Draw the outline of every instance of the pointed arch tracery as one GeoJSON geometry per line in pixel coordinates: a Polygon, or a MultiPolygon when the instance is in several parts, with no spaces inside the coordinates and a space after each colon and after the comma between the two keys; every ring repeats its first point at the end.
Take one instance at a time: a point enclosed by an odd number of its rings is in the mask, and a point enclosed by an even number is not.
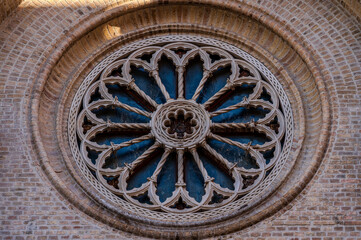
{"type": "Polygon", "coordinates": [[[70,132],[76,129],[76,141],[72,141],[72,149],[78,153],[89,171],[88,175],[104,193],[112,193],[120,199],[141,208],[175,214],[202,212],[231,205],[258,193],[260,188],[272,181],[289,151],[293,124],[289,103],[280,85],[268,71],[260,71],[263,65],[247,54],[242,57],[226,48],[212,45],[183,41],[162,43],[155,40],[123,57],[112,59],[98,66],[98,72],[88,75],[88,86],[79,91],[72,107],[77,112],[76,117],[70,116],[70,132]],[[197,183],[192,182],[193,175],[197,176],[197,183]],[[195,188],[200,189],[196,194],[192,189],[192,184],[195,188]]]}

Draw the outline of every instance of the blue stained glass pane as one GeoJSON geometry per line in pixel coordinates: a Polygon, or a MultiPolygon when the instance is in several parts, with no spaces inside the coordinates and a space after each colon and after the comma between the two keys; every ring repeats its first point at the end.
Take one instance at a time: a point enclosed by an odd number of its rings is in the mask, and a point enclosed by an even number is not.
{"type": "Polygon", "coordinates": [[[133,174],[131,174],[127,182],[128,183],[127,188],[129,190],[140,187],[143,183],[147,182],[147,178],[152,176],[152,175],[155,170],[157,165],[161,158],[161,153],[162,152],[158,151],[153,158],[150,159],[136,169],[135,170],[133,174]]]}
{"type": "Polygon", "coordinates": [[[257,144],[262,145],[267,142],[270,141],[265,134],[256,132],[252,133],[248,132],[244,133],[240,133],[236,134],[230,133],[224,134],[220,134],[218,135],[224,136],[232,140],[239,142],[243,144],[247,144],[252,141],[252,144],[250,145],[255,145],[257,144]]]}
{"type": "Polygon", "coordinates": [[[235,110],[233,110],[229,112],[221,114],[212,118],[212,121],[216,123],[228,123],[232,122],[237,123],[244,123],[249,122],[253,119],[255,121],[262,118],[266,116],[267,113],[269,113],[269,110],[261,108],[262,107],[255,108],[251,108],[247,109],[242,107],[235,110]]]}
{"type": "Polygon", "coordinates": [[[225,108],[238,103],[240,102],[246,97],[248,98],[251,93],[252,95],[255,85],[249,85],[245,84],[241,86],[235,88],[235,90],[230,93],[229,96],[224,96],[225,100],[221,101],[218,105],[216,109],[218,110],[219,109],[225,108]]]}
{"type": "Polygon", "coordinates": [[[198,150],[200,158],[202,161],[206,170],[207,170],[209,176],[213,177],[215,182],[219,184],[221,186],[229,189],[234,190],[234,182],[231,176],[225,169],[220,166],[213,160],[212,161],[212,156],[207,156],[205,151],[203,150],[198,150]]]}
{"type": "MultiPolygon", "coordinates": [[[[143,122],[149,122],[149,119],[146,117],[130,111],[117,107],[102,107],[91,111],[99,118],[101,118],[106,121],[109,119],[110,121],[118,123],[143,122]]],[[[113,97],[117,97],[119,101],[125,103],[130,106],[135,107],[141,110],[145,109],[133,99],[127,92],[124,87],[122,87],[116,84],[107,84],[108,91],[113,97]]]]}
{"type": "Polygon", "coordinates": [[[146,204],[153,205],[151,201],[150,200],[148,193],[148,191],[146,192],[145,193],[138,196],[134,196],[133,198],[137,200],[141,203],[146,204]]]}
{"type": "Polygon", "coordinates": [[[198,168],[198,167],[193,158],[189,153],[185,153],[185,176],[186,188],[189,193],[190,196],[196,199],[196,201],[200,202],[202,198],[202,197],[205,193],[204,188],[204,180],[202,174],[198,168]]]}
{"type": "Polygon", "coordinates": [[[98,87],[92,95],[91,95],[89,103],[96,101],[102,98],[99,91],[99,89],[98,87]]]}
{"type": "Polygon", "coordinates": [[[149,118],[146,117],[119,107],[100,107],[99,109],[93,110],[92,111],[97,117],[102,119],[105,121],[109,120],[108,119],[112,122],[117,123],[145,123],[149,122],[149,118]]]}
{"type": "Polygon", "coordinates": [[[257,169],[258,167],[254,159],[242,149],[235,146],[231,145],[215,140],[208,140],[208,144],[213,148],[217,150],[217,152],[230,162],[235,163],[237,163],[237,166],[247,168],[245,169],[255,168],[257,169]]]}
{"type": "Polygon", "coordinates": [[[228,77],[229,78],[231,74],[231,72],[230,67],[226,67],[224,68],[220,68],[213,72],[213,76],[207,80],[200,94],[200,95],[197,100],[198,103],[204,103],[222,88],[226,85],[228,77]]]}
{"type": "Polygon", "coordinates": [[[130,97],[129,93],[126,91],[125,87],[122,87],[116,84],[106,84],[108,91],[114,98],[115,96],[117,97],[119,102],[125,103],[130,106],[135,107],[142,110],[147,110],[143,108],[143,106],[136,102],[131,95],[130,97]]]}
{"type": "Polygon", "coordinates": [[[136,85],[149,96],[158,103],[164,103],[167,101],[161,92],[161,91],[159,87],[156,83],[154,79],[150,77],[148,72],[142,68],[137,68],[133,66],[132,68],[131,66],[131,74],[135,80],[136,85]]]}
{"type": "Polygon", "coordinates": [[[177,164],[176,155],[177,154],[173,153],[168,156],[166,163],[164,164],[162,169],[158,177],[157,182],[157,194],[162,202],[166,200],[167,198],[172,196],[173,191],[175,190],[175,186],[177,179],[177,164]]]}
{"type": "Polygon", "coordinates": [[[274,156],[274,154],[275,148],[274,148],[270,150],[265,152],[262,152],[263,155],[266,160],[266,163],[267,165],[274,156]]]}
{"type": "Polygon", "coordinates": [[[103,144],[108,145],[110,145],[110,142],[113,142],[115,144],[119,144],[123,142],[128,141],[130,140],[144,135],[144,133],[130,133],[132,134],[116,131],[117,130],[112,130],[114,131],[105,132],[97,134],[94,138],[97,143],[101,145],[103,144]]]}
{"type": "Polygon", "coordinates": [[[101,152],[94,151],[96,150],[92,150],[89,148],[87,148],[88,156],[91,160],[93,164],[96,164],[96,160],[98,157],[100,153],[101,152]]]}
{"type": "Polygon", "coordinates": [[[159,70],[159,76],[161,80],[169,94],[171,98],[176,98],[176,91],[177,81],[175,67],[172,62],[167,57],[163,56],[158,64],[159,70]]]}
{"type": "Polygon", "coordinates": [[[265,88],[263,88],[263,90],[260,96],[260,99],[262,99],[271,103],[273,103],[271,95],[267,92],[265,88]]]}
{"type": "Polygon", "coordinates": [[[186,68],[184,80],[185,80],[185,98],[187,99],[191,99],[203,76],[203,64],[198,56],[194,59],[190,61],[186,68]]]}
{"type": "Polygon", "coordinates": [[[118,150],[111,154],[109,158],[106,159],[105,164],[105,165],[101,167],[105,168],[109,168],[114,169],[118,167],[125,167],[124,163],[128,163],[128,164],[132,162],[138,157],[153,144],[153,140],[147,140],[142,142],[134,144],[128,147],[122,148],[118,150]]]}

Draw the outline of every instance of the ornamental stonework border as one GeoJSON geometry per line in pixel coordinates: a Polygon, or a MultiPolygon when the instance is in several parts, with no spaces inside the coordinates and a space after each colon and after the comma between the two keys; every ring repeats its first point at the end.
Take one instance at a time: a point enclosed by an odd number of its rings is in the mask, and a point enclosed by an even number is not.
{"type": "Polygon", "coordinates": [[[75,160],[82,173],[97,190],[108,199],[125,211],[148,218],[164,221],[194,222],[207,220],[221,217],[243,208],[245,210],[247,205],[265,198],[266,189],[272,184],[284,167],[286,161],[290,154],[293,138],[293,119],[291,105],[280,83],[270,71],[261,63],[256,59],[247,53],[229,44],[213,39],[202,37],[186,35],[175,35],[171,36],[156,37],[136,42],[128,45],[115,52],[104,60],[92,70],[82,83],[73,100],[69,114],[69,122],[68,126],[70,146],[75,160]],[[94,80],[104,69],[123,56],[136,50],[153,45],[170,43],[179,42],[198,43],[223,49],[231,53],[247,62],[254,67],[265,77],[275,90],[280,100],[285,118],[285,142],[280,157],[276,162],[273,169],[270,174],[266,177],[262,183],[241,198],[224,206],[203,212],[176,214],[178,213],[159,212],[140,207],[132,203],[126,201],[120,198],[106,188],[94,177],[85,163],[77,145],[76,126],[76,122],[79,108],[85,93],[94,80]]]}

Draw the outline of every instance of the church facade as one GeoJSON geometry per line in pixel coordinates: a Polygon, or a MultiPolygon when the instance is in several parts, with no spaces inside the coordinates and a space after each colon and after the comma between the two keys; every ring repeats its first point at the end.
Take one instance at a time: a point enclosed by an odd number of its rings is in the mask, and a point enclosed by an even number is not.
{"type": "Polygon", "coordinates": [[[361,239],[360,193],[361,67],[361,4],[358,0],[306,1],[254,1],[240,0],[220,1],[214,0],[128,1],[98,0],[88,1],[4,0],[0,8],[0,104],[1,213],[0,236],[5,239],[281,239],[361,239]]]}

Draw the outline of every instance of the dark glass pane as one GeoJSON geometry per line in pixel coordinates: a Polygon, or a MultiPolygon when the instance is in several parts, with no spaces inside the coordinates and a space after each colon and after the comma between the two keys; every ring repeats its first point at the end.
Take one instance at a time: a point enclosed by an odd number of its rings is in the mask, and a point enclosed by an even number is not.
{"type": "Polygon", "coordinates": [[[218,69],[212,73],[214,75],[208,79],[203,88],[197,100],[198,103],[203,103],[205,102],[222,88],[226,85],[227,81],[227,80],[231,74],[230,67],[223,67],[218,69]]]}
{"type": "Polygon", "coordinates": [[[128,183],[127,188],[127,190],[131,190],[131,189],[140,187],[142,184],[148,181],[147,178],[151,177],[156,168],[157,165],[161,158],[162,151],[156,151],[154,155],[148,160],[144,162],[145,163],[138,167],[133,171],[135,172],[130,175],[130,176],[127,182],[128,183]]]}
{"type": "Polygon", "coordinates": [[[260,99],[262,99],[271,103],[273,103],[271,96],[266,90],[264,87],[260,96],[260,99]]]}
{"type": "Polygon", "coordinates": [[[141,133],[130,132],[132,133],[118,131],[115,129],[112,130],[114,131],[106,131],[98,134],[93,138],[91,140],[101,145],[103,144],[108,145],[110,145],[110,142],[113,142],[115,144],[119,144],[123,142],[128,141],[135,138],[145,135],[146,134],[139,132],[141,133]]]}
{"type": "Polygon", "coordinates": [[[177,79],[176,74],[176,70],[171,60],[170,60],[164,56],[163,56],[159,62],[158,64],[159,70],[159,76],[161,80],[169,94],[171,98],[176,98],[177,79]]]}
{"type": "Polygon", "coordinates": [[[89,121],[87,117],[84,117],[84,120],[82,125],[83,129],[83,132],[85,135],[88,131],[89,130],[94,126],[96,125],[94,124],[90,121],[89,121]]]}
{"type": "Polygon", "coordinates": [[[93,94],[91,96],[89,103],[96,101],[100,99],[102,99],[102,98],[99,92],[99,88],[97,88],[93,94]]]}
{"type": "Polygon", "coordinates": [[[207,170],[209,176],[213,177],[215,182],[219,184],[220,186],[233,190],[234,188],[234,182],[231,176],[224,167],[219,165],[219,163],[215,162],[214,157],[208,154],[205,150],[201,149],[199,149],[199,154],[202,161],[206,170],[207,170]]]}
{"type": "Polygon", "coordinates": [[[107,183],[117,189],[119,189],[119,175],[115,176],[104,176],[103,174],[103,178],[107,181],[107,183]]]}
{"type": "Polygon", "coordinates": [[[108,121],[108,118],[111,122],[118,123],[145,123],[149,122],[149,118],[146,117],[119,107],[115,107],[110,106],[106,107],[100,107],[99,109],[93,110],[92,111],[97,117],[103,119],[104,121],[108,121]]]}
{"type": "Polygon", "coordinates": [[[137,200],[141,203],[146,204],[153,205],[148,195],[148,191],[146,192],[145,193],[138,196],[132,197],[137,200]]]}
{"type": "Polygon", "coordinates": [[[274,154],[275,148],[272,149],[268,151],[264,152],[262,152],[262,153],[266,161],[266,163],[267,165],[274,156],[274,154]]]}
{"type": "Polygon", "coordinates": [[[238,123],[245,123],[249,122],[253,119],[255,121],[264,117],[265,117],[268,112],[269,114],[269,110],[264,109],[260,107],[254,108],[244,108],[242,107],[237,109],[226,113],[221,114],[212,118],[212,121],[218,123],[233,123],[231,122],[238,123]]]}
{"type": "Polygon", "coordinates": [[[92,163],[95,164],[96,164],[96,161],[100,153],[101,152],[94,151],[96,150],[91,150],[91,149],[87,147],[86,149],[88,154],[89,159],[91,159],[92,163]]]}
{"type": "Polygon", "coordinates": [[[126,90],[126,87],[122,87],[117,84],[106,84],[108,91],[113,97],[117,97],[119,102],[124,103],[130,106],[135,107],[142,110],[146,110],[130,93],[130,92],[126,90]]]}
{"type": "Polygon", "coordinates": [[[196,199],[196,201],[200,202],[202,198],[202,197],[205,193],[204,188],[204,180],[202,174],[190,153],[186,153],[185,156],[185,176],[186,188],[189,193],[190,196],[196,199]]]}
{"type": "Polygon", "coordinates": [[[212,111],[216,109],[220,109],[225,108],[243,101],[244,97],[248,98],[251,93],[252,95],[255,85],[251,85],[245,84],[235,88],[235,90],[230,92],[219,98],[220,99],[213,104],[212,105],[210,110],[212,111]]]}
{"type": "Polygon", "coordinates": [[[186,68],[184,80],[185,80],[185,98],[187,99],[191,99],[195,92],[195,91],[199,84],[203,76],[203,63],[200,58],[199,56],[198,56],[191,60],[190,60],[186,68]]]}
{"type": "Polygon", "coordinates": [[[122,148],[114,152],[106,159],[105,164],[101,167],[105,168],[109,168],[114,169],[118,167],[124,167],[126,162],[127,164],[131,163],[153,144],[153,140],[147,140],[142,142],[134,144],[128,147],[122,148]]]}
{"type": "Polygon", "coordinates": [[[254,168],[258,169],[258,167],[255,160],[248,154],[242,149],[232,145],[230,145],[226,143],[220,142],[216,140],[208,140],[208,144],[213,148],[217,150],[217,152],[230,162],[235,163],[237,163],[238,168],[239,167],[243,167],[247,169],[254,168]]]}
{"type": "Polygon", "coordinates": [[[131,68],[131,74],[134,79],[137,86],[149,96],[158,103],[164,103],[166,102],[165,98],[161,92],[160,88],[159,87],[156,83],[154,79],[155,78],[150,77],[148,72],[142,68],[137,68],[133,66],[131,68]]]}
{"type": "Polygon", "coordinates": [[[116,77],[120,77],[124,76],[122,74],[122,69],[123,65],[121,65],[111,71],[107,76],[107,77],[111,76],[116,77]]]}
{"type": "Polygon", "coordinates": [[[147,53],[144,54],[139,58],[149,63],[151,62],[151,59],[154,53],[155,52],[150,53],[149,54],[147,53]]]}
{"type": "Polygon", "coordinates": [[[177,164],[176,155],[177,154],[173,153],[168,156],[168,157],[158,177],[157,186],[157,194],[162,202],[165,201],[168,197],[172,196],[172,194],[175,189],[175,185],[177,180],[177,164]]]}
{"type": "Polygon", "coordinates": [[[270,141],[271,141],[265,134],[261,133],[254,131],[256,132],[236,132],[218,133],[218,135],[219,135],[244,144],[249,144],[247,143],[252,142],[251,146],[252,145],[256,145],[257,144],[262,145],[267,142],[270,141]]]}
{"type": "Polygon", "coordinates": [[[216,54],[208,53],[209,56],[211,60],[211,63],[215,63],[214,62],[219,60],[222,59],[220,55],[216,54]]]}

